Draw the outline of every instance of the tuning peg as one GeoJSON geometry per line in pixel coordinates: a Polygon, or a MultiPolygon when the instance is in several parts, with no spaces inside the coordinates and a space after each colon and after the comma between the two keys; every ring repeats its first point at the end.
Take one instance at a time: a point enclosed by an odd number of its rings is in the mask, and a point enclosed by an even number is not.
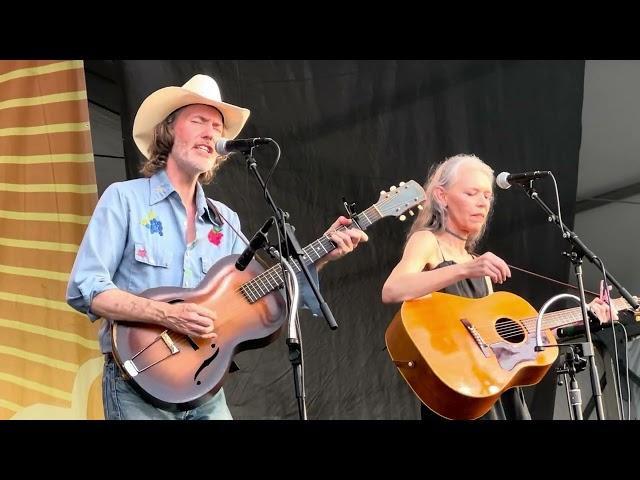
{"type": "Polygon", "coordinates": [[[417,206],[418,210],[423,210],[423,206],[421,205],[419,205],[417,206]]]}
{"type": "Polygon", "coordinates": [[[413,211],[414,210],[409,210],[409,212],[410,216],[414,216],[415,215],[413,211]]]}
{"type": "Polygon", "coordinates": [[[381,190],[380,194],[382,195],[386,194],[386,191],[382,190],[381,190]]]}
{"type": "Polygon", "coordinates": [[[401,187],[405,185],[405,182],[400,182],[399,185],[401,187]]]}
{"type": "Polygon", "coordinates": [[[396,190],[396,186],[394,185],[393,185],[390,187],[390,191],[392,191],[396,190]]]}
{"type": "Polygon", "coordinates": [[[399,218],[400,221],[404,221],[406,220],[406,216],[405,215],[401,215],[399,218]]]}

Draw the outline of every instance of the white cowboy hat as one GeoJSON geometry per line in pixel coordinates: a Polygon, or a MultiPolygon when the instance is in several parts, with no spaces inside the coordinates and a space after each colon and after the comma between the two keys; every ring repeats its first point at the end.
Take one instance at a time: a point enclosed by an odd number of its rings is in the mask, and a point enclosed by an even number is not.
{"type": "Polygon", "coordinates": [[[134,120],[133,129],[133,136],[136,144],[145,157],[149,158],[149,149],[153,140],[154,128],[174,111],[182,107],[193,104],[203,104],[213,106],[222,113],[224,120],[222,136],[230,140],[237,136],[245,124],[250,114],[250,110],[222,102],[219,88],[215,80],[207,75],[197,74],[188,81],[181,87],[170,86],[160,89],[149,95],[141,104],[134,120]]]}

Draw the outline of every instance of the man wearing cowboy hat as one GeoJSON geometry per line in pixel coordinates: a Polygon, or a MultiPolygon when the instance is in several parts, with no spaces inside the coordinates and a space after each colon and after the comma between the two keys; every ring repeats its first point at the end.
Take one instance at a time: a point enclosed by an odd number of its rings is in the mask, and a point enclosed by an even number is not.
{"type": "MultiPolygon", "coordinates": [[[[249,117],[250,110],[222,102],[219,87],[214,79],[205,75],[196,75],[181,87],[165,87],[151,94],[142,103],[134,119],[133,134],[136,145],[147,159],[140,170],[145,177],[110,185],[100,198],[79,249],[70,277],[67,292],[67,302],[94,321],[100,317],[157,324],[185,335],[216,339],[214,324],[216,314],[204,306],[191,302],[166,303],[140,297],[135,294],[154,287],[175,286],[189,288],[197,286],[214,263],[225,256],[241,253],[246,245],[237,214],[221,202],[213,201],[214,208],[210,209],[201,184],[211,181],[222,160],[215,151],[215,142],[222,137],[229,139],[236,138],[249,117]]],[[[106,419],[232,419],[222,390],[200,406],[188,411],[171,412],[150,405],[125,382],[111,356],[111,321],[105,319],[100,330],[100,345],[106,359],[103,378],[103,396],[106,419]]],[[[357,229],[335,230],[341,225],[349,225],[351,221],[341,216],[326,232],[338,247],[316,263],[317,268],[350,252],[362,241],[367,241],[367,234],[357,229]]]]}

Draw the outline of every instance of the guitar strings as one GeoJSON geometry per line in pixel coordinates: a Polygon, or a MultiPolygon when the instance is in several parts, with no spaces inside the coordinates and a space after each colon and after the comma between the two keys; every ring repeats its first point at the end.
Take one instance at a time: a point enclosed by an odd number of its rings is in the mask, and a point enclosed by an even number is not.
{"type": "MultiPolygon", "coordinates": [[[[509,319],[509,324],[495,326],[495,332],[493,327],[480,326],[476,328],[480,334],[488,339],[494,339],[496,331],[503,338],[512,338],[522,336],[524,330],[530,335],[535,334],[537,317],[528,317],[520,320],[509,319]]],[[[580,322],[582,319],[582,315],[573,315],[581,310],[577,307],[563,311],[552,312],[544,316],[542,321],[541,330],[553,329],[564,325],[565,320],[570,318],[572,321],[567,324],[580,322]],[[564,322],[559,325],[554,324],[558,319],[564,322]]],[[[618,310],[630,307],[623,298],[613,300],[614,306],[618,310]]]]}
{"type": "MultiPolygon", "coordinates": [[[[581,310],[577,307],[571,309],[555,312],[545,315],[542,322],[541,330],[557,328],[566,325],[582,321],[582,315],[577,313],[581,310]],[[563,322],[556,326],[555,322],[560,319],[563,322]],[[568,319],[570,319],[569,323],[564,322],[568,319]]],[[[521,323],[530,335],[535,332],[537,317],[528,317],[523,319],[518,324],[515,320],[511,320],[512,323],[508,326],[502,327],[501,331],[507,334],[507,337],[517,336],[522,334],[521,323]]],[[[615,308],[620,309],[628,308],[629,306],[624,299],[615,299],[613,302],[615,308]]]]}
{"type": "MultiPolygon", "coordinates": [[[[229,316],[222,317],[214,322],[218,326],[215,328],[219,329],[229,322],[233,322],[242,317],[242,309],[236,307],[241,307],[247,305],[246,300],[244,297],[233,295],[233,299],[229,301],[224,301],[225,309],[235,313],[229,316]]],[[[197,340],[203,337],[191,336],[169,329],[165,330],[175,345],[181,347],[190,346],[189,338],[197,344],[197,340]]],[[[229,292],[224,298],[231,297],[230,293],[232,294],[237,292],[229,292]]],[[[208,338],[206,339],[202,339],[208,342],[213,339],[208,338]]],[[[217,340],[213,340],[213,343],[217,343],[217,340]]]]}
{"type": "MultiPolygon", "coordinates": [[[[233,311],[234,304],[240,306],[249,300],[253,300],[254,303],[269,294],[281,288],[282,280],[278,271],[280,265],[276,264],[257,275],[252,279],[242,284],[235,290],[231,293],[239,293],[243,296],[234,296],[234,300],[230,303],[225,303],[225,308],[233,311]],[[260,295],[253,299],[247,298],[245,291],[249,290],[250,283],[255,293],[260,295]],[[264,279],[274,280],[275,288],[271,283],[265,284],[264,279]],[[261,292],[264,288],[265,292],[261,292]]],[[[360,215],[364,215],[369,223],[369,226],[384,217],[375,209],[375,205],[382,207],[391,202],[398,199],[392,196],[373,205],[360,213],[360,215]],[[371,220],[372,214],[381,216],[373,221],[371,220]]],[[[311,256],[307,249],[309,249],[317,254],[312,244],[319,242],[322,247],[326,252],[325,255],[336,248],[335,244],[331,240],[325,233],[324,235],[302,249],[309,258],[311,256]],[[326,238],[331,244],[333,248],[328,251],[322,242],[326,238]]],[[[189,336],[170,329],[165,329],[175,346],[190,346],[189,336]],[[179,336],[179,338],[171,337],[173,336],[179,336]]],[[[225,317],[222,324],[218,319],[218,325],[223,325],[240,317],[241,315],[234,315],[230,317],[225,317]]],[[[335,231],[346,231],[350,226],[340,225],[335,231]]]]}

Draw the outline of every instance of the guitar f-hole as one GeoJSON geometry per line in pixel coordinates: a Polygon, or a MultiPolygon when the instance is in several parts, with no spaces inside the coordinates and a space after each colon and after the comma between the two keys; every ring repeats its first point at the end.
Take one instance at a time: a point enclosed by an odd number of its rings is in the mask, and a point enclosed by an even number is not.
{"type": "Polygon", "coordinates": [[[199,385],[201,384],[200,380],[197,380],[197,378],[201,371],[211,363],[217,356],[219,352],[219,348],[217,348],[216,344],[212,344],[211,346],[214,350],[214,352],[211,357],[205,360],[197,370],[195,373],[194,378],[196,381],[196,384],[199,385]]]}

